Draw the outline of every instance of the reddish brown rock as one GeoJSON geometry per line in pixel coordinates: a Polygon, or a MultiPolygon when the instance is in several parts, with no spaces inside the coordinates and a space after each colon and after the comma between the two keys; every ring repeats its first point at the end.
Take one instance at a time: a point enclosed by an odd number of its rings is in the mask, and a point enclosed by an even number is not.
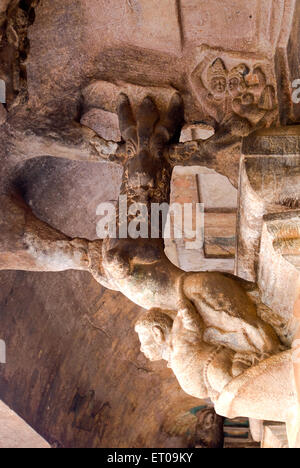
{"type": "MultiPolygon", "coordinates": [[[[220,174],[227,177],[234,186],[238,187],[241,139],[257,128],[299,121],[299,110],[291,100],[291,80],[299,78],[299,4],[293,0],[266,0],[236,3],[232,1],[118,0],[29,0],[25,2],[1,0],[0,5],[0,78],[7,81],[8,115],[0,108],[1,163],[0,168],[1,195],[13,185],[41,219],[62,232],[61,236],[95,238],[95,207],[103,200],[115,202],[123,168],[113,169],[108,161],[121,162],[125,149],[100,139],[120,140],[115,118],[106,112],[115,112],[118,94],[123,91],[128,95],[134,108],[149,94],[163,110],[177,90],[184,99],[186,129],[195,130],[194,123],[200,122],[216,136],[205,145],[196,141],[202,133],[192,132],[186,137],[188,144],[173,145],[168,155],[173,165],[200,165],[215,172],[210,183],[207,171],[197,180],[189,175],[181,186],[180,201],[202,201],[207,206],[205,244],[199,256],[176,245],[177,262],[182,268],[202,270],[213,269],[232,271],[236,197],[236,192],[220,174]],[[47,156],[47,160],[38,159],[23,166],[24,161],[47,156]],[[230,258],[222,258],[229,244],[230,258]],[[57,157],[74,160],[57,163],[57,157]],[[81,166],[76,159],[86,162],[81,166]]],[[[0,369],[0,396],[55,446],[78,447],[97,447],[186,446],[191,444],[196,422],[188,411],[199,403],[183,393],[171,372],[158,364],[148,363],[139,352],[139,344],[133,328],[139,309],[117,293],[105,291],[86,273],[75,272],[43,274],[1,272],[0,309],[0,335],[7,343],[8,363],[0,369]]],[[[245,271],[255,280],[258,259],[267,259],[271,266],[274,252],[272,222],[263,220],[265,202],[274,203],[272,183],[265,192],[260,187],[272,178],[273,173],[265,161],[262,165],[267,174],[258,180],[254,168],[245,187],[259,193],[258,216],[251,213],[244,224],[239,220],[239,241],[244,240],[244,252],[239,243],[238,260],[241,276],[245,271]],[[265,254],[259,254],[258,248],[261,229],[264,229],[265,254]]],[[[299,137],[285,129],[287,138],[253,135],[246,143],[255,155],[265,155],[268,161],[273,154],[277,165],[282,159],[278,154],[299,154],[299,137]]],[[[285,270],[280,268],[283,257],[294,278],[298,278],[297,242],[281,251],[281,238],[276,240],[280,248],[274,270],[281,279],[285,270]]],[[[295,195],[285,185],[283,192],[286,211],[295,209],[295,195]]],[[[260,279],[267,278],[272,269],[264,268],[260,279]]],[[[270,288],[265,288],[265,297],[273,293],[270,280],[270,288]]],[[[5,235],[8,245],[14,236],[5,235]]],[[[21,267],[19,257],[13,265],[21,267]]]]}
{"type": "Polygon", "coordinates": [[[119,124],[117,115],[109,112],[104,111],[100,109],[92,109],[84,114],[81,119],[81,124],[86,126],[93,130],[102,138],[109,141],[120,142],[121,140],[121,134],[119,128],[119,124]]]}
{"type": "Polygon", "coordinates": [[[1,103],[0,105],[0,125],[3,125],[5,122],[7,118],[7,112],[3,105],[1,103]]]}

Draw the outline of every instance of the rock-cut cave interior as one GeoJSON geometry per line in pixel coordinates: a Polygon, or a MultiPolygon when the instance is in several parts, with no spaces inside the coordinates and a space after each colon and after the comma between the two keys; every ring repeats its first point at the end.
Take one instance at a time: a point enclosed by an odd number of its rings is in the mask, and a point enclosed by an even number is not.
{"type": "Polygon", "coordinates": [[[0,0],[0,448],[107,448],[106,461],[126,462],[119,450],[160,449],[160,453],[191,454],[196,460],[199,448],[300,448],[300,0],[40,0],[0,0]]]}

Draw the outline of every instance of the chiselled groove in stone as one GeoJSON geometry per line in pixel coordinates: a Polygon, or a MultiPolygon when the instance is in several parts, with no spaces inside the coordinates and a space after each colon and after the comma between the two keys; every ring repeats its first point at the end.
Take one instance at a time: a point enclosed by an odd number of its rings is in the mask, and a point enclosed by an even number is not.
{"type": "Polygon", "coordinates": [[[183,49],[185,44],[184,31],[184,27],[182,17],[182,12],[181,1],[183,0],[174,0],[176,1],[176,5],[178,18],[178,23],[180,31],[181,44],[181,48],[183,49]]]}

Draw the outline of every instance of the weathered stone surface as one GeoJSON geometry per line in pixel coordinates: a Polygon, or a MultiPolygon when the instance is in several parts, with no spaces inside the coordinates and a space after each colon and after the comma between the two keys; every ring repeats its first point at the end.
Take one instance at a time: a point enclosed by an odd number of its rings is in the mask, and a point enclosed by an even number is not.
{"type": "Polygon", "coordinates": [[[290,1],[281,0],[264,0],[251,2],[242,2],[238,4],[229,0],[224,0],[221,5],[217,0],[210,1],[209,3],[203,0],[188,0],[183,3],[182,10],[183,22],[186,42],[188,46],[205,44],[209,44],[213,47],[221,47],[227,50],[234,50],[240,52],[252,52],[259,54],[269,55],[273,54],[278,42],[278,37],[283,26],[282,23],[286,20],[285,15],[291,12],[285,12],[285,5],[290,3],[290,1]],[[230,29],[230,34],[227,33],[229,27],[230,29]]]}
{"type": "MultiPolygon", "coordinates": [[[[299,154],[292,152],[289,143],[290,136],[287,130],[287,137],[282,134],[276,135],[276,130],[273,141],[272,132],[256,137],[258,145],[257,154],[264,146],[267,150],[265,155],[251,154],[253,146],[245,142],[244,147],[248,154],[243,158],[241,166],[241,189],[240,198],[236,267],[237,274],[249,280],[257,281],[262,293],[262,301],[270,308],[262,312],[266,320],[272,324],[285,342],[291,345],[292,341],[297,338],[297,316],[295,309],[299,292],[299,252],[298,248],[299,238],[299,176],[299,154]],[[276,155],[275,148],[277,140],[281,141],[276,155]],[[271,155],[267,149],[271,149],[271,155]]],[[[292,128],[291,133],[297,142],[298,136],[292,128]]]]}
{"type": "Polygon", "coordinates": [[[207,212],[228,212],[232,211],[233,212],[237,210],[237,190],[232,185],[226,177],[204,168],[202,169],[198,168],[198,179],[201,201],[204,205],[207,212]]]}
{"type": "MultiPolygon", "coordinates": [[[[290,21],[290,25],[286,24],[285,33],[282,39],[282,49],[278,49],[281,54],[278,53],[277,62],[280,68],[281,63],[284,63],[286,72],[281,74],[281,82],[283,82],[286,89],[286,82],[289,86],[291,82],[299,79],[299,46],[300,24],[299,25],[300,17],[300,7],[299,2],[290,0],[290,8],[294,8],[294,14],[290,21]]],[[[288,105],[284,105],[284,98],[282,101],[282,113],[286,113],[291,122],[298,122],[300,118],[300,108],[299,104],[289,101],[288,105]]],[[[283,89],[284,94],[285,89],[283,89]]]]}
{"type": "Polygon", "coordinates": [[[262,292],[262,301],[273,310],[270,320],[278,321],[285,332],[290,342],[293,337],[297,327],[293,316],[295,306],[299,293],[300,270],[299,265],[299,244],[300,234],[299,211],[291,211],[291,212],[265,216],[262,230],[259,259],[258,279],[258,283],[262,292]]]}
{"type": "Polygon", "coordinates": [[[48,157],[33,159],[21,165],[15,173],[12,182],[15,188],[21,192],[24,199],[39,218],[46,221],[52,226],[72,238],[79,237],[91,240],[97,239],[97,223],[100,218],[96,213],[98,205],[103,202],[117,203],[120,188],[122,173],[122,169],[110,163],[88,163],[48,157]]]}
{"type": "Polygon", "coordinates": [[[180,138],[180,142],[186,142],[200,139],[205,140],[211,137],[215,132],[214,128],[208,125],[202,124],[193,124],[191,125],[185,125],[182,129],[180,138]]]}
{"type": "MultiPolygon", "coordinates": [[[[186,447],[189,442],[184,435],[169,435],[168,430],[180,415],[199,405],[199,401],[183,394],[171,372],[159,363],[149,364],[139,350],[138,339],[134,331],[134,324],[139,312],[138,308],[119,294],[103,290],[89,275],[78,272],[69,272],[61,274],[42,274],[3,272],[1,276],[0,302],[1,306],[1,338],[7,342],[7,365],[1,366],[0,375],[1,398],[52,444],[59,447],[186,447]]],[[[191,435],[197,422],[195,417],[191,427],[191,435]]]]}
{"type": "Polygon", "coordinates": [[[1,103],[0,106],[0,126],[4,124],[7,118],[7,112],[3,105],[1,103]]]}
{"type": "Polygon", "coordinates": [[[103,111],[99,109],[92,109],[83,115],[81,119],[81,124],[86,126],[90,128],[96,132],[100,137],[106,140],[117,142],[121,142],[121,134],[119,128],[118,118],[117,115],[109,112],[103,111]]]}
{"type": "Polygon", "coordinates": [[[288,126],[286,127],[266,129],[257,132],[243,140],[242,153],[246,155],[295,155],[300,153],[300,130],[299,126],[288,126]]]}
{"type": "MultiPolygon", "coordinates": [[[[234,186],[238,185],[241,139],[256,129],[297,122],[297,110],[291,102],[291,77],[296,77],[298,61],[299,10],[294,0],[264,0],[238,4],[229,0],[223,2],[136,0],[121,1],[71,0],[13,1],[9,4],[2,1],[0,13],[0,78],[7,82],[9,115],[1,128],[1,201],[19,162],[43,155],[97,162],[104,159],[125,165],[122,191],[139,201],[149,195],[151,200],[167,201],[171,168],[178,164],[206,166],[227,177],[234,186]],[[122,116],[122,135],[128,146],[105,141],[91,130],[79,124],[92,109],[115,113],[120,92],[128,94],[134,118],[122,116]],[[211,139],[176,145],[183,120],[178,95],[183,96],[187,128],[197,122],[212,126],[215,133],[211,139]],[[140,104],[148,94],[156,102],[157,110],[148,103],[141,109],[140,104]],[[175,112],[165,112],[176,93],[175,112]]],[[[95,284],[82,273],[65,273],[52,278],[42,275],[35,281],[33,275],[9,274],[3,277],[1,320],[10,349],[21,347],[21,358],[13,356],[0,378],[1,395],[56,445],[83,446],[169,444],[191,444],[190,438],[167,430],[186,413],[191,400],[181,392],[168,370],[141,362],[127,325],[134,326],[135,306],[122,303],[117,293],[105,293],[99,309],[95,284]],[[95,312],[97,326],[90,331],[82,326],[82,309],[95,312]],[[120,354],[134,364],[132,371],[146,374],[142,383],[120,364],[120,354]],[[140,399],[151,387],[147,409],[140,399]],[[24,405],[24,395],[31,392],[32,398],[24,405]],[[46,328],[42,308],[49,319],[46,328]],[[64,321],[56,314],[63,309],[64,321]],[[111,340],[106,348],[102,338],[111,340]],[[103,320],[103,309],[110,311],[103,320]],[[100,332],[100,342],[93,334],[100,332]]],[[[198,301],[197,311],[205,322],[205,338],[214,337],[214,343],[200,343],[209,354],[208,374],[191,371],[191,383],[185,380],[180,369],[173,369],[185,391],[199,397],[198,378],[211,385],[206,392],[216,401],[220,390],[226,389],[218,407],[225,415],[244,413],[256,418],[270,415],[287,420],[286,410],[294,405],[296,395],[290,354],[282,353],[266,361],[266,355],[278,352],[278,343],[270,331],[260,334],[254,325],[263,327],[259,318],[253,322],[253,313],[261,311],[256,289],[256,302],[248,292],[249,284],[218,273],[185,275],[165,259],[161,239],[146,250],[143,243],[121,243],[121,249],[102,249],[102,243],[88,244],[87,239],[93,238],[94,208],[99,199],[116,195],[117,182],[99,192],[91,188],[101,171],[85,168],[79,178],[80,166],[54,160],[40,167],[38,159],[18,173],[17,186],[39,216],[62,231],[86,236],[75,245],[84,247],[84,261],[89,261],[89,270],[100,283],[103,265],[117,289],[143,307],[172,307],[177,327],[188,330],[194,318],[184,307],[178,312],[182,284],[191,305],[198,301]],[[247,345],[255,348],[253,360],[264,360],[256,366],[231,352],[240,352],[245,339],[245,328],[249,331],[247,345]],[[226,354],[214,350],[220,328],[222,339],[229,333],[226,354]],[[73,212],[87,201],[91,200],[86,211],[87,223],[78,209],[78,219],[73,212]],[[63,188],[56,193],[51,187],[56,176],[63,188]],[[282,381],[283,385],[270,392],[270,381],[282,381]],[[243,375],[232,383],[232,375],[243,375]],[[220,325],[220,308],[224,316],[220,325]]],[[[237,266],[243,276],[256,280],[260,262],[271,262],[279,251],[285,263],[275,262],[279,277],[284,276],[285,267],[298,271],[297,237],[287,247],[285,238],[273,236],[271,224],[264,216],[298,209],[298,173],[299,135],[295,129],[285,130],[286,138],[273,133],[251,137],[244,144],[245,162],[240,176],[246,190],[241,195],[237,266]],[[258,251],[261,234],[265,240],[266,252],[258,251]]],[[[188,174],[182,200],[203,201],[208,206],[206,240],[200,253],[181,251],[182,245],[176,246],[175,263],[199,268],[231,271],[233,264],[234,221],[236,206],[236,193],[225,179],[214,175],[218,189],[207,179],[207,172],[200,183],[188,174]]],[[[4,262],[15,254],[13,267],[28,269],[28,245],[23,242],[28,219],[32,220],[37,242],[33,257],[47,254],[48,236],[69,248],[72,241],[53,229],[30,217],[26,208],[20,213],[11,209],[2,219],[4,262]]],[[[265,297],[273,302],[272,271],[265,269],[257,278],[266,278],[265,297]]],[[[67,263],[62,256],[56,255],[55,266],[81,268],[81,261],[67,263]]],[[[106,161],[102,174],[112,174],[106,161]]],[[[201,341],[204,324],[198,322],[201,341]]],[[[186,356],[182,356],[182,365],[186,371],[186,356]]]]}
{"type": "Polygon", "coordinates": [[[263,429],[263,437],[261,447],[264,449],[284,449],[289,448],[285,424],[276,424],[269,422],[271,423],[265,423],[263,429]]]}
{"type": "Polygon", "coordinates": [[[0,82],[0,102],[1,104],[5,104],[6,102],[6,85],[5,81],[1,79],[0,82]]]}
{"type": "MultiPolygon", "coordinates": [[[[289,211],[292,208],[297,208],[300,198],[299,157],[296,153],[286,155],[279,152],[277,156],[247,155],[243,160],[241,166],[239,220],[238,247],[236,269],[237,274],[249,280],[255,281],[257,277],[257,266],[259,245],[264,214],[269,214],[289,211]]],[[[283,142],[286,138],[282,136],[283,142]]]]}
{"type": "Polygon", "coordinates": [[[103,47],[103,43],[123,43],[140,47],[146,49],[152,49],[165,52],[178,53],[181,51],[181,38],[178,17],[177,2],[174,0],[166,0],[162,2],[159,0],[130,0],[126,2],[119,0],[108,1],[102,0],[99,2],[83,0],[82,5],[87,26],[86,33],[91,42],[95,42],[98,46],[103,47]]]}
{"type": "Polygon", "coordinates": [[[0,13],[5,13],[9,4],[10,0],[1,0],[0,5],[0,13]]]}
{"type": "Polygon", "coordinates": [[[230,183],[226,177],[204,167],[178,167],[174,168],[171,187],[171,203],[180,203],[183,207],[185,203],[192,203],[194,207],[190,224],[195,231],[196,227],[195,220],[196,216],[195,207],[196,203],[204,203],[203,233],[198,232],[199,239],[203,239],[204,243],[199,248],[187,249],[186,240],[175,239],[172,243],[166,241],[168,256],[185,271],[212,271],[216,270],[233,272],[234,268],[236,225],[237,191],[230,183]]]}
{"type": "Polygon", "coordinates": [[[127,95],[134,109],[136,109],[145,97],[150,96],[160,108],[167,108],[172,96],[176,93],[176,89],[171,86],[146,86],[129,83],[120,79],[117,79],[115,84],[108,81],[100,80],[96,80],[91,82],[82,90],[84,111],[99,109],[116,114],[118,105],[118,101],[120,93],[123,93],[127,95]]]}

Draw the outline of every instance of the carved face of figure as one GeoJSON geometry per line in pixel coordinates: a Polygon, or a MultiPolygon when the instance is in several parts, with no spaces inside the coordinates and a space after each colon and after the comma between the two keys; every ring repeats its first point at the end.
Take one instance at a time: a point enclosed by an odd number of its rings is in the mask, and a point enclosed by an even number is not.
{"type": "Polygon", "coordinates": [[[239,89],[240,79],[239,81],[238,77],[234,76],[235,77],[230,78],[228,84],[228,88],[231,95],[237,95],[239,92],[238,87],[239,89]]]}
{"type": "Polygon", "coordinates": [[[247,88],[247,85],[245,81],[245,76],[249,73],[249,69],[245,64],[241,64],[230,71],[228,78],[228,91],[231,96],[235,98],[239,96],[245,92],[247,88]]]}
{"type": "Polygon", "coordinates": [[[211,90],[214,95],[220,96],[224,95],[224,94],[226,90],[226,78],[223,76],[217,76],[213,78],[210,83],[211,90]]]}
{"type": "Polygon", "coordinates": [[[160,329],[153,327],[153,330],[143,327],[139,327],[137,330],[141,344],[141,351],[145,356],[145,357],[151,361],[157,361],[163,359],[164,351],[164,346],[165,340],[163,335],[160,329]]]}
{"type": "Polygon", "coordinates": [[[171,345],[170,340],[173,321],[168,315],[159,310],[152,310],[136,323],[135,330],[138,334],[141,344],[141,351],[145,356],[148,359],[152,361],[164,360],[169,361],[171,349],[171,345]]]}
{"type": "Polygon", "coordinates": [[[220,100],[224,98],[226,93],[227,83],[227,71],[224,62],[219,58],[212,63],[207,72],[207,77],[211,93],[215,99],[220,100]]]}

